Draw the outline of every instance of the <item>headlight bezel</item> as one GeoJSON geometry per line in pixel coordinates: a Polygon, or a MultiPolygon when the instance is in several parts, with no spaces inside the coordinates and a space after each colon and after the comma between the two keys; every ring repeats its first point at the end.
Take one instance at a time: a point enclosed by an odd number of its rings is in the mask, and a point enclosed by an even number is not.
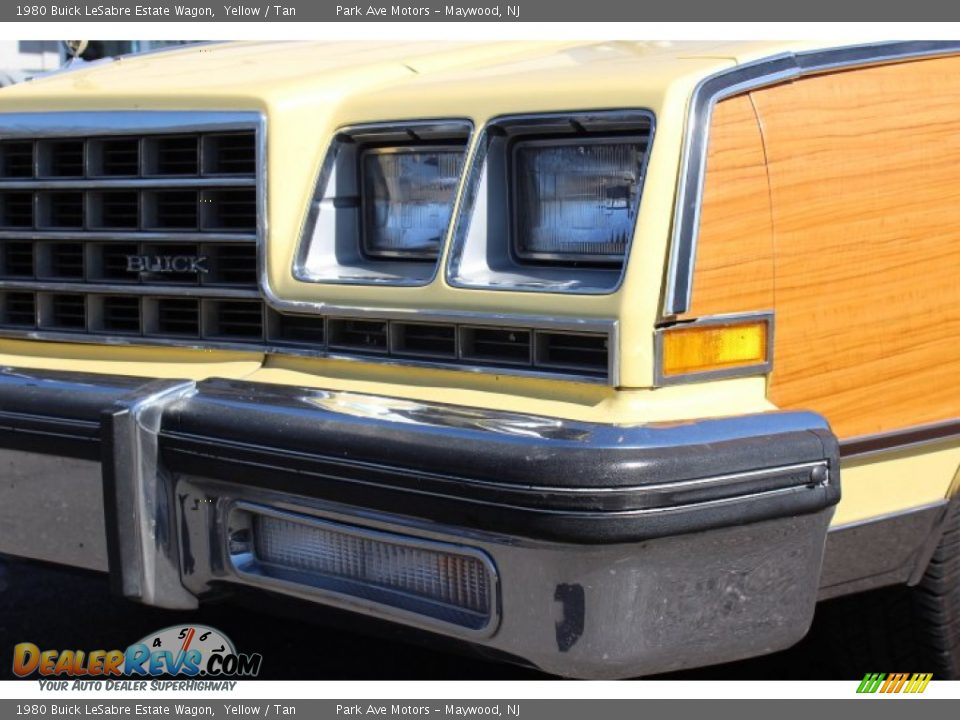
{"type": "Polygon", "coordinates": [[[484,126],[469,164],[445,265],[445,281],[455,288],[601,295],[616,292],[621,284],[636,231],[655,131],[655,116],[651,110],[635,109],[536,113],[494,117],[484,126]],[[514,141],[525,139],[543,138],[550,141],[577,140],[602,140],[642,141],[644,145],[637,186],[634,218],[622,257],[603,262],[576,260],[538,261],[518,256],[515,248],[516,224],[511,155],[514,141]]]}
{"type": "Polygon", "coordinates": [[[474,128],[471,120],[459,118],[361,123],[338,127],[327,147],[311,196],[310,206],[302,226],[292,269],[294,279],[303,283],[381,286],[424,286],[433,282],[440,270],[441,259],[463,173],[458,177],[451,199],[451,215],[435,256],[421,258],[372,255],[365,250],[360,160],[363,152],[372,148],[421,147],[443,144],[462,148],[465,163],[474,128]]]}

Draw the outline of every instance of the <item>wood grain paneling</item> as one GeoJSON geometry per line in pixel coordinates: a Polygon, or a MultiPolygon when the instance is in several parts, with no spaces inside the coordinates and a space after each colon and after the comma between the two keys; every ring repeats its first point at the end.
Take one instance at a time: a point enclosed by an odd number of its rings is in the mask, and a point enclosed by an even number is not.
{"type": "Polygon", "coordinates": [[[763,143],[757,119],[749,96],[740,96],[717,103],[711,121],[691,307],[683,317],[694,317],[713,314],[770,309],[773,305],[773,270],[771,216],[763,143]]]}
{"type": "Polygon", "coordinates": [[[768,165],[774,233],[776,338],[775,362],[769,390],[771,399],[783,408],[808,408],[824,414],[840,437],[851,437],[960,417],[960,57],[912,62],[818,76],[754,92],[752,96],[761,124],[768,165]]]}

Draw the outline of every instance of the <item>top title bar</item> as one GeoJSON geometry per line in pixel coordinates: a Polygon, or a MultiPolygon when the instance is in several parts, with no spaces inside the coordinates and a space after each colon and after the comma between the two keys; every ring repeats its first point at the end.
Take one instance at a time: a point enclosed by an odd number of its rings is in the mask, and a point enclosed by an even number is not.
{"type": "Polygon", "coordinates": [[[461,22],[681,22],[696,18],[699,22],[802,21],[870,22],[951,21],[960,19],[960,5],[926,0],[915,0],[907,5],[889,0],[862,1],[839,4],[831,0],[809,0],[801,4],[779,4],[754,0],[728,0],[722,4],[709,0],[686,0],[682,2],[628,3],[618,0],[511,0],[503,3],[450,0],[419,0],[395,3],[378,0],[371,2],[317,2],[313,0],[285,0],[282,4],[253,2],[234,4],[188,0],[114,0],[104,3],[42,1],[29,3],[3,3],[0,7],[0,22],[134,22],[138,21],[187,22],[461,22]]]}

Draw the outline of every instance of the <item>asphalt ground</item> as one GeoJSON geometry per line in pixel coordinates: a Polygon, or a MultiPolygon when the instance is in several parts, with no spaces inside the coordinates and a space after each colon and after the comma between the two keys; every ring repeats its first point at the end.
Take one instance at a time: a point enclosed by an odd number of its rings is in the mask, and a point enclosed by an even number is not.
{"type": "MultiPolygon", "coordinates": [[[[372,636],[346,624],[343,617],[318,617],[315,610],[301,607],[275,609],[269,612],[233,601],[202,606],[198,611],[176,612],[144,607],[111,594],[106,576],[49,565],[0,559],[0,679],[16,679],[12,672],[13,645],[31,641],[43,649],[120,649],[161,628],[182,623],[201,623],[215,627],[231,638],[240,652],[259,652],[264,656],[260,678],[278,680],[362,680],[549,679],[533,669],[471,656],[456,648],[438,649],[411,638],[397,639],[372,636]]],[[[869,668],[857,667],[851,656],[869,656],[870,638],[837,631],[849,627],[850,613],[856,611],[848,598],[821,604],[809,635],[794,648],[761,658],[672,674],[664,678],[769,680],[774,679],[860,679],[869,668]]]]}

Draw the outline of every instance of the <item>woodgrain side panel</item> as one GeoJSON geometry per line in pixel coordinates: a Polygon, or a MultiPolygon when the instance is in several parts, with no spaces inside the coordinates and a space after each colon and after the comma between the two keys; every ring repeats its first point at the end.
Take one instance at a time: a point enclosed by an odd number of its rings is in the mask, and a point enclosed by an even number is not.
{"type": "Polygon", "coordinates": [[[773,270],[771,216],[763,143],[755,111],[748,96],[740,96],[717,103],[711,121],[691,306],[684,318],[716,314],[770,309],[773,305],[773,270]]]}
{"type": "Polygon", "coordinates": [[[769,397],[784,408],[808,408],[824,414],[842,439],[960,417],[960,130],[960,57],[919,61],[819,76],[755,92],[753,98],[761,121],[768,160],[774,227],[776,291],[776,352],[769,397]]]}

